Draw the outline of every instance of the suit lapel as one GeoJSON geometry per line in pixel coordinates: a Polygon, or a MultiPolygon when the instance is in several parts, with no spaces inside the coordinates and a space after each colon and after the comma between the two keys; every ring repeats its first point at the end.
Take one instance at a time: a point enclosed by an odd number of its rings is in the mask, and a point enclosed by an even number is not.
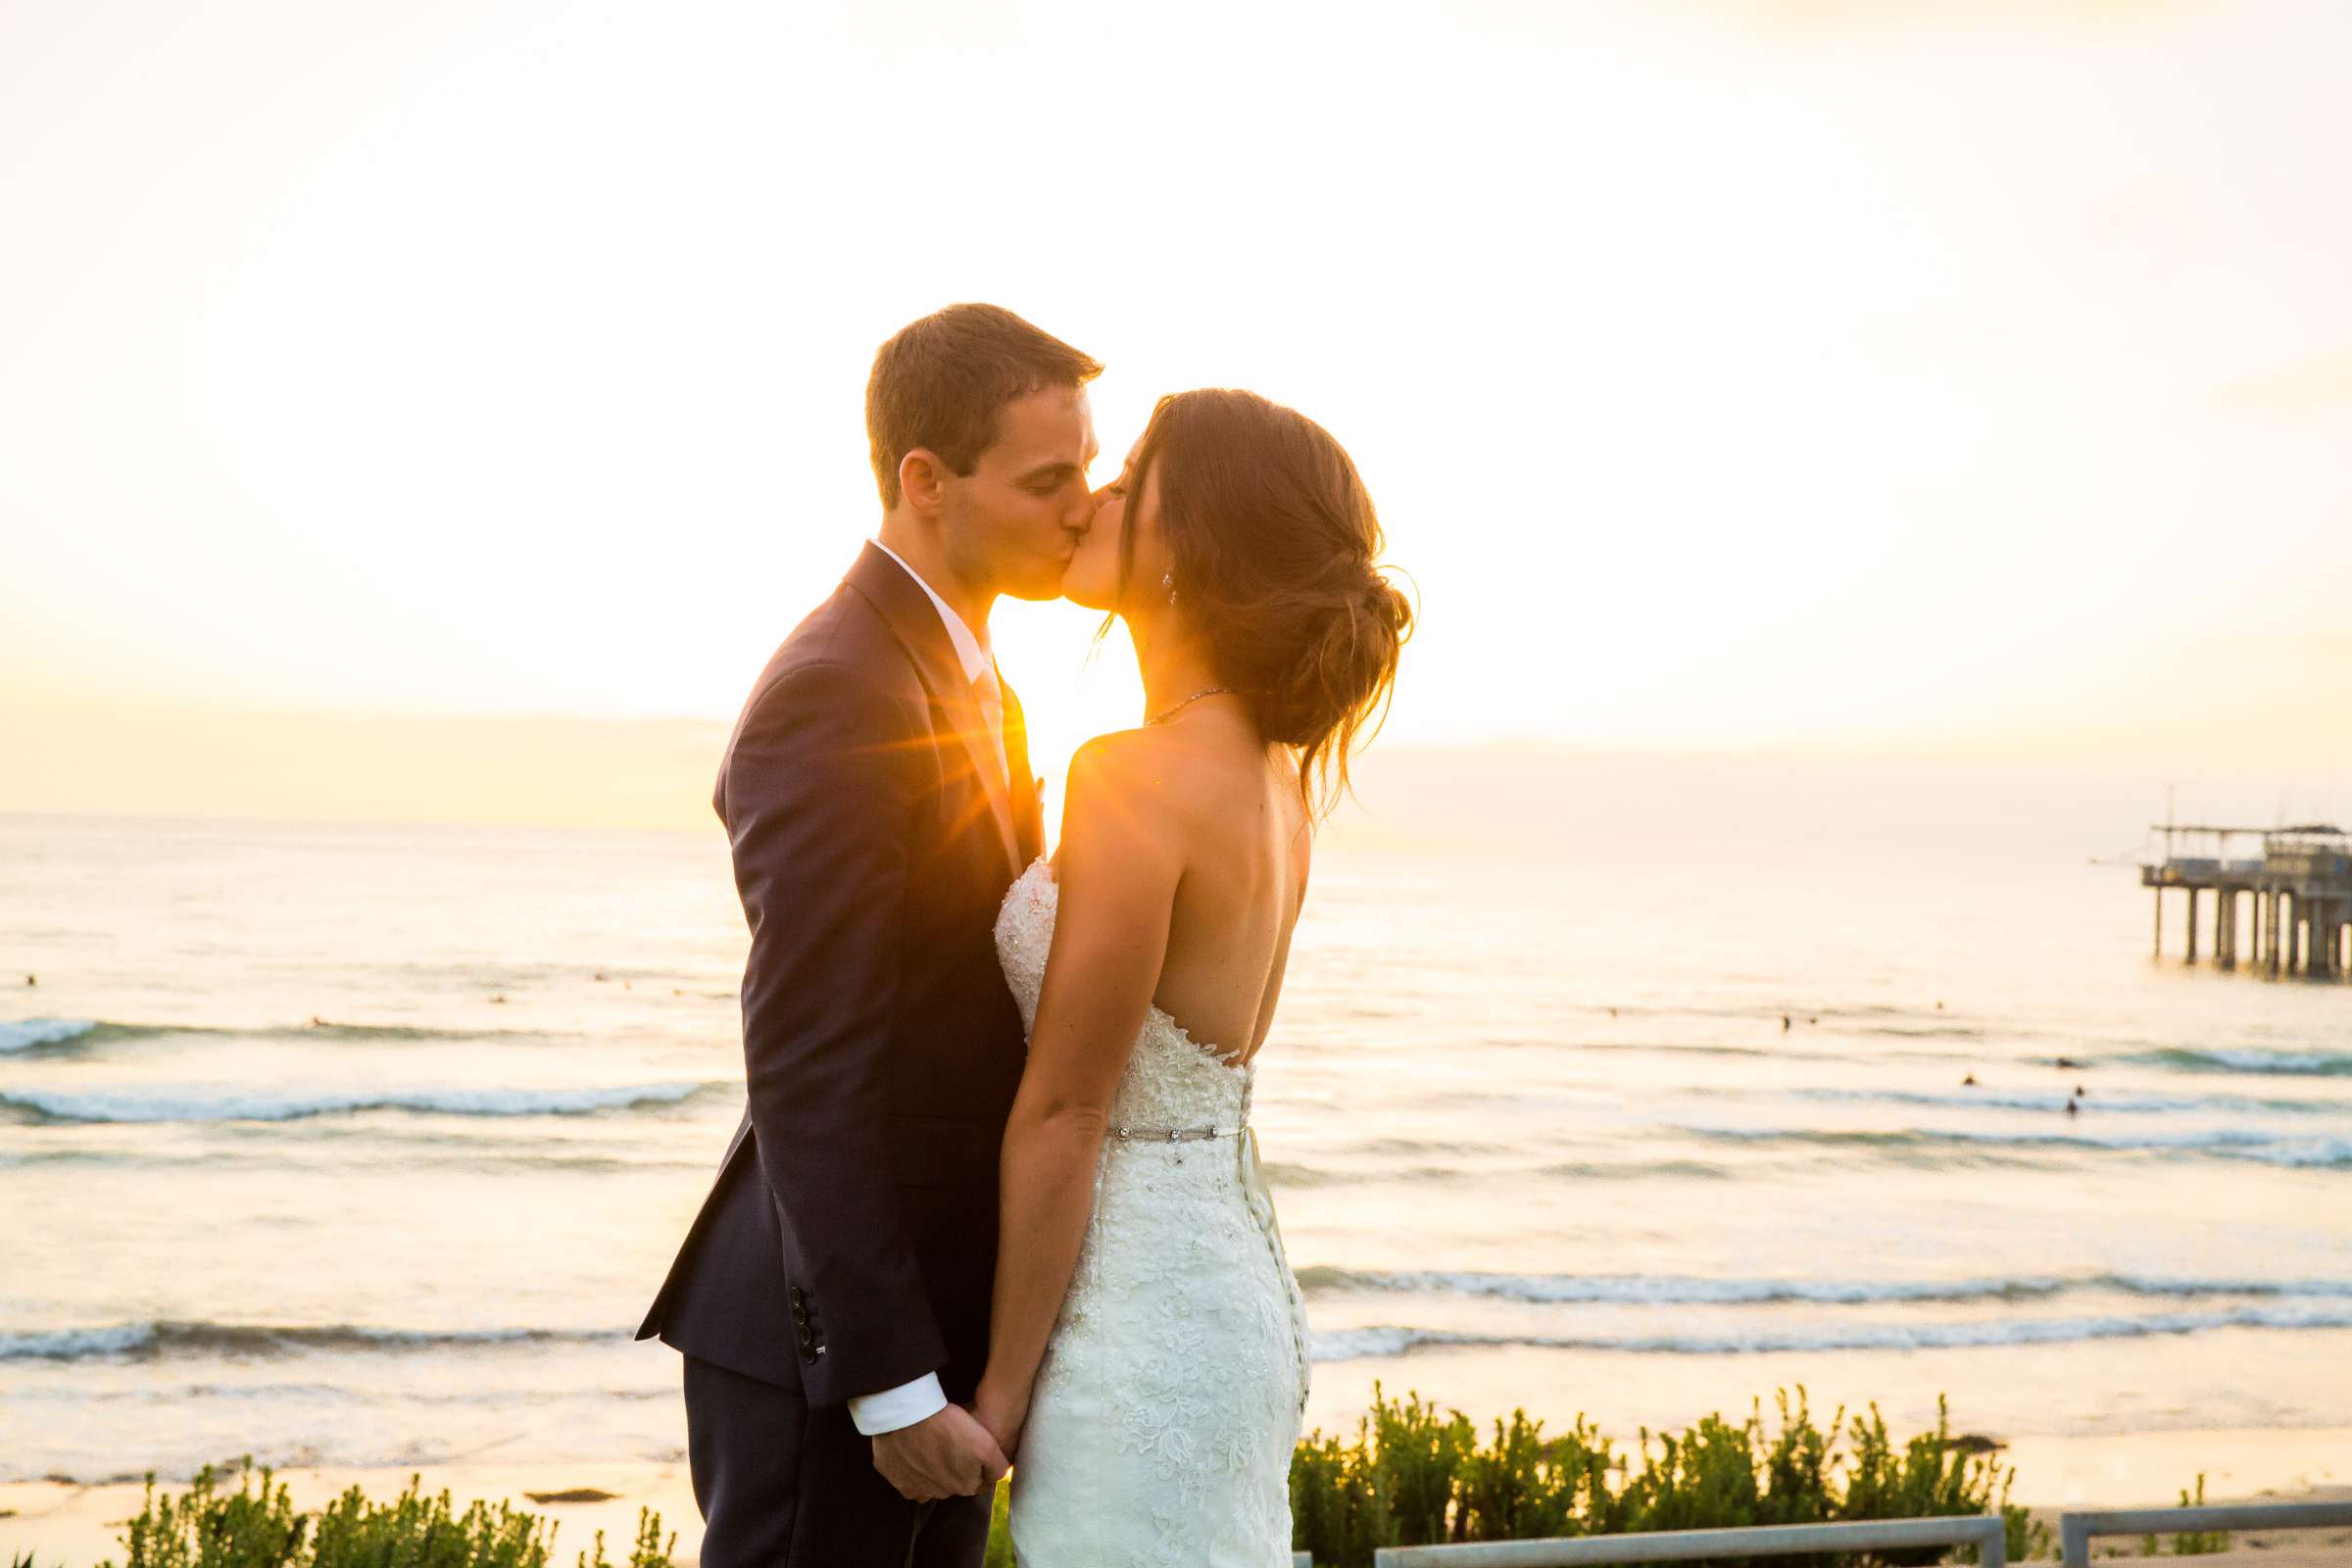
{"type": "Polygon", "coordinates": [[[1042,805],[1026,742],[1025,715],[1010,686],[1004,683],[1000,669],[999,681],[1005,709],[1005,747],[1011,777],[1011,786],[1021,863],[1024,868],[1043,852],[1042,805]]]}
{"type": "Polygon", "coordinates": [[[871,602],[911,656],[918,674],[932,699],[936,727],[952,733],[961,758],[949,757],[953,776],[967,776],[980,797],[973,811],[958,816],[954,826],[960,831],[982,812],[992,817],[996,836],[1014,875],[1023,867],[1013,807],[996,755],[994,742],[936,606],[910,574],[869,542],[862,550],[846,580],[871,602]]]}

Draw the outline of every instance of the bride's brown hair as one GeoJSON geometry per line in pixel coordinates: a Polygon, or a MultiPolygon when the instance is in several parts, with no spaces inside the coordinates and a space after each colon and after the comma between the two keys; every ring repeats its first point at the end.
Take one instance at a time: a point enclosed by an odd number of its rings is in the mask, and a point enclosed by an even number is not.
{"type": "MultiPolygon", "coordinates": [[[[1296,749],[1303,798],[1316,814],[1327,814],[1348,786],[1349,757],[1385,720],[1401,646],[1411,632],[1414,611],[1376,561],[1385,543],[1374,506],[1351,458],[1327,430],[1301,414],[1245,390],[1202,389],[1159,398],[1138,446],[1130,480],[1131,507],[1139,503],[1147,476],[1156,473],[1159,526],[1171,554],[1174,592],[1205,648],[1215,678],[1244,697],[1264,738],[1296,749]]],[[[1133,561],[1132,527],[1121,537],[1120,602],[1125,604],[1133,561]]]]}

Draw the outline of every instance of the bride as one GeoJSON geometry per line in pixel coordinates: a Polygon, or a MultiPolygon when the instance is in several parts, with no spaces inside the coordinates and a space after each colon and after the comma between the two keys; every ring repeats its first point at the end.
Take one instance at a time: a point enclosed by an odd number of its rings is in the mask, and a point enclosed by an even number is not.
{"type": "Polygon", "coordinates": [[[1147,722],[1089,742],[1070,763],[1058,855],[1034,861],[1008,890],[995,930],[999,954],[1030,1033],[1026,1067],[1004,1135],[1001,1171],[1002,1223],[988,1359],[971,1408],[1013,1461],[1009,1528],[1022,1568],[1105,1568],[1121,1564],[1283,1566],[1292,1551],[1288,1474],[1309,1385],[1306,1321],[1248,1124],[1250,1098],[1308,879],[1314,824],[1345,787],[1350,745],[1390,689],[1411,611],[1374,563],[1383,541],[1372,503],[1348,455],[1314,421],[1246,391],[1202,390],[1161,398],[1068,567],[1063,594],[1125,620],[1144,673],[1147,722]]]}

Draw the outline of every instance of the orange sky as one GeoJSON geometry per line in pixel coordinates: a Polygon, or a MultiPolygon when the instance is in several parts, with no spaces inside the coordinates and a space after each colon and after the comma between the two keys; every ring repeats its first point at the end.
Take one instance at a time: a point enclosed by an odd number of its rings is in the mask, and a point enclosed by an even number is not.
{"type": "MultiPolygon", "coordinates": [[[[2275,770],[2340,768],[2352,659],[2352,209],[2340,200],[2352,14],[2335,5],[1694,4],[1106,7],[1090,3],[604,6],[537,0],[321,8],[281,0],[186,9],[26,0],[0,16],[0,728],[34,764],[0,770],[0,809],[159,809],[215,798],[335,815],[388,778],[392,812],[468,775],[561,819],[672,815],[676,784],[615,808],[638,738],[660,736],[649,775],[706,784],[708,733],[874,524],[858,400],[872,345],[907,318],[956,297],[1000,300],[1106,360],[1097,424],[1115,457],[1160,390],[1243,383],[1305,409],[1355,452],[1424,603],[1390,743],[1631,749],[1931,750],[2126,761],[2219,747],[2275,770]],[[539,738],[496,787],[482,735],[539,738]],[[139,767],[159,737],[202,767],[139,767]],[[323,732],[351,759],[342,769],[302,760],[323,732]]],[[[1081,679],[1088,615],[1014,605],[995,628],[1053,758],[1133,713],[1123,645],[1081,679]]]]}

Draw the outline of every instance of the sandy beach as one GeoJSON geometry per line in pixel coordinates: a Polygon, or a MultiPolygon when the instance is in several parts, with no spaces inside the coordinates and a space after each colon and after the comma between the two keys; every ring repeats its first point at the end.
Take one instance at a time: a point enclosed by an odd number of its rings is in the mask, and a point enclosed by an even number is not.
{"type": "MultiPolygon", "coordinates": [[[[2352,1427],[2317,1429],[2220,1429],[2132,1434],[2101,1439],[2020,1438],[2004,1453],[2017,1472],[2010,1500],[2032,1506],[2056,1535],[2058,1515],[2066,1507],[2122,1507],[2171,1504],[2203,1467],[2207,1502],[2352,1499],[2352,1427]]],[[[603,1530],[610,1557],[624,1559],[642,1506],[654,1507],[677,1540],[675,1559],[683,1568],[698,1561],[702,1527],[683,1459],[672,1463],[479,1464],[408,1470],[388,1468],[302,1468],[279,1472],[298,1508],[316,1509],[355,1484],[376,1499],[393,1497],[417,1474],[427,1494],[447,1489],[459,1509],[474,1498],[505,1499],[556,1522],[555,1561],[568,1564],[603,1530]],[[605,1494],[591,1500],[532,1500],[531,1495],[605,1494]]],[[[0,1484],[0,1552],[31,1554],[37,1568],[90,1568],[110,1556],[120,1561],[122,1524],[140,1509],[144,1486],[138,1482],[83,1486],[43,1481],[0,1484]]],[[[2298,1532],[2240,1533],[2230,1551],[2204,1558],[2220,1567],[2260,1561],[2267,1568],[2308,1568],[2352,1563],[2352,1528],[2298,1532]]],[[[2094,1555],[2135,1553],[2137,1541],[2096,1543],[2094,1555]]],[[[179,1490],[186,1478],[158,1478],[159,1490],[179,1490]]]]}

